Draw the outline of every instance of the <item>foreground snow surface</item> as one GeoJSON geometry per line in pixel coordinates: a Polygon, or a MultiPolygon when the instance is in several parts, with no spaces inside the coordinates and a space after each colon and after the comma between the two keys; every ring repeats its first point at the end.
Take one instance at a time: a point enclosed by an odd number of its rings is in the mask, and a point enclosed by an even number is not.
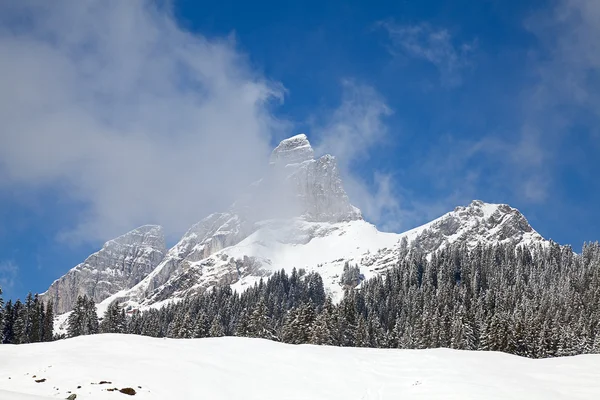
{"type": "Polygon", "coordinates": [[[77,394],[77,399],[261,399],[311,399],[446,399],[545,399],[600,399],[600,355],[593,355],[537,360],[526,359],[501,353],[459,351],[446,349],[412,350],[345,348],[306,345],[294,346],[264,340],[243,338],[161,339],[128,335],[106,334],[75,338],[49,343],[22,345],[0,345],[0,399],[20,400],[65,399],[72,393],[77,394]],[[132,397],[108,389],[132,387],[138,392],[132,397]],[[111,384],[98,384],[108,380],[111,384]]]}

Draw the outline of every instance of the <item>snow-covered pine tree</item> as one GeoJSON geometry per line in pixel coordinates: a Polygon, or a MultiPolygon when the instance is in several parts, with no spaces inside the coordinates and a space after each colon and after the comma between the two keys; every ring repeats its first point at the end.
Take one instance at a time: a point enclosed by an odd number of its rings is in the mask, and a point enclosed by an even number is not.
{"type": "Polygon", "coordinates": [[[368,330],[367,323],[361,314],[358,318],[354,336],[354,341],[353,345],[357,347],[370,347],[370,339],[368,330]]]}
{"type": "Polygon", "coordinates": [[[92,298],[87,299],[84,295],[84,301],[85,307],[84,305],[85,325],[85,334],[95,334],[99,333],[99,322],[97,314],[97,311],[95,303],[92,298]]]}
{"type": "Polygon", "coordinates": [[[14,305],[13,312],[13,338],[11,343],[16,344],[27,343],[26,320],[26,308],[18,298],[14,305]]]}
{"type": "Polygon", "coordinates": [[[79,336],[85,334],[83,326],[84,324],[84,314],[85,310],[84,299],[82,296],[78,296],[75,305],[73,309],[69,315],[67,322],[68,322],[67,333],[68,337],[74,337],[79,336]]]}
{"type": "Polygon", "coordinates": [[[85,296],[78,296],[75,306],[68,318],[68,326],[67,330],[69,338],[81,335],[87,335],[99,333],[99,324],[97,315],[96,306],[92,298],[89,299],[85,296]]]}
{"type": "Polygon", "coordinates": [[[196,319],[194,327],[193,336],[195,338],[203,338],[209,336],[209,322],[206,314],[204,311],[200,311],[196,319]]]}
{"type": "Polygon", "coordinates": [[[106,310],[100,323],[99,328],[100,332],[105,333],[126,333],[126,329],[127,325],[126,317],[124,313],[124,309],[121,308],[119,303],[116,299],[108,306],[106,310]]]}
{"type": "Polygon", "coordinates": [[[4,323],[2,331],[0,333],[0,342],[7,344],[14,343],[14,330],[13,332],[14,324],[14,310],[12,301],[9,299],[5,306],[4,311],[4,323]]]}
{"type": "Polygon", "coordinates": [[[213,320],[210,327],[209,332],[209,336],[212,337],[220,337],[225,336],[225,331],[219,315],[217,315],[213,320]]]}
{"type": "Polygon", "coordinates": [[[275,336],[270,326],[270,320],[267,314],[267,310],[264,299],[262,297],[255,307],[251,315],[249,320],[248,331],[249,336],[258,338],[273,339],[275,336]]]}

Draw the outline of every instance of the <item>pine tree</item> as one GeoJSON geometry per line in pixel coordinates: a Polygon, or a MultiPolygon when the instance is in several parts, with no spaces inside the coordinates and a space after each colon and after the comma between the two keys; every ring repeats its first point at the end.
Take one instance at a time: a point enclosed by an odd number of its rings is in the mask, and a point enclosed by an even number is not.
{"type": "Polygon", "coordinates": [[[331,326],[329,326],[329,312],[321,312],[316,318],[310,332],[310,336],[309,343],[319,345],[334,345],[334,339],[331,326]]]}
{"type": "Polygon", "coordinates": [[[263,338],[268,339],[272,339],[275,337],[270,327],[270,321],[267,312],[266,306],[264,301],[265,300],[261,298],[252,313],[249,320],[248,332],[250,337],[263,338]]]}
{"type": "Polygon", "coordinates": [[[225,331],[222,323],[218,315],[213,319],[209,332],[210,337],[220,337],[225,336],[225,331]]]}
{"type": "Polygon", "coordinates": [[[5,313],[4,306],[4,302],[2,296],[2,289],[0,286],[0,343],[3,343],[4,319],[5,321],[4,314],[5,313]]]}
{"type": "Polygon", "coordinates": [[[363,316],[359,316],[354,336],[355,338],[353,345],[357,347],[369,347],[370,341],[369,333],[367,328],[367,324],[363,316]]]}
{"type": "Polygon", "coordinates": [[[44,315],[42,341],[47,342],[52,341],[54,338],[53,327],[54,323],[54,319],[53,304],[50,300],[46,305],[46,311],[44,315]]]}
{"type": "Polygon", "coordinates": [[[32,293],[30,291],[26,298],[23,310],[24,330],[20,343],[31,343],[34,336],[34,322],[36,317],[35,312],[35,305],[32,293]]]}
{"type": "Polygon", "coordinates": [[[40,342],[42,339],[42,328],[44,316],[45,311],[44,310],[43,304],[39,299],[37,293],[33,300],[33,305],[30,316],[31,322],[30,342],[33,343],[40,342]]]}
{"type": "Polygon", "coordinates": [[[206,313],[202,310],[198,315],[198,316],[195,323],[193,335],[194,338],[202,338],[207,337],[209,336],[209,332],[208,319],[206,313]]]}
{"type": "Polygon", "coordinates": [[[13,305],[11,299],[5,304],[4,315],[4,324],[3,329],[1,333],[1,342],[7,344],[14,343],[14,310],[13,305]]]}
{"type": "MultiPolygon", "coordinates": [[[[91,297],[85,303],[84,313],[85,317],[85,334],[89,335],[90,334],[95,334],[99,333],[99,324],[96,307],[95,303],[91,297]]],[[[84,301],[86,298],[84,295],[84,301]]]]}
{"type": "Polygon", "coordinates": [[[124,311],[120,306],[118,301],[115,300],[108,306],[105,312],[102,320],[99,326],[100,332],[105,333],[126,333],[126,328],[127,324],[126,317],[124,311]]]}
{"type": "Polygon", "coordinates": [[[78,296],[75,305],[68,318],[68,322],[67,335],[70,337],[74,337],[79,336],[84,334],[84,316],[85,308],[84,299],[82,296],[78,296]]]}
{"type": "Polygon", "coordinates": [[[321,345],[337,345],[340,343],[337,339],[336,331],[338,330],[337,318],[335,309],[332,303],[331,298],[327,298],[322,310],[315,319],[311,329],[309,343],[321,345]]]}
{"type": "Polygon", "coordinates": [[[11,343],[16,344],[27,343],[27,334],[26,330],[27,326],[26,319],[27,321],[27,313],[25,307],[18,298],[14,305],[13,312],[13,338],[11,343]]]}
{"type": "Polygon", "coordinates": [[[183,319],[182,325],[178,333],[178,337],[181,338],[193,338],[194,336],[195,321],[193,319],[190,312],[187,312],[183,319]]]}
{"type": "Polygon", "coordinates": [[[99,333],[99,324],[95,304],[92,298],[89,299],[85,296],[78,296],[75,306],[68,318],[68,326],[67,330],[69,338],[81,335],[87,335],[99,333]]]}
{"type": "Polygon", "coordinates": [[[297,324],[298,324],[298,319],[299,309],[295,308],[290,309],[285,317],[280,336],[282,341],[286,343],[293,344],[297,344],[301,343],[301,342],[298,336],[298,332],[299,328],[297,324]]]}

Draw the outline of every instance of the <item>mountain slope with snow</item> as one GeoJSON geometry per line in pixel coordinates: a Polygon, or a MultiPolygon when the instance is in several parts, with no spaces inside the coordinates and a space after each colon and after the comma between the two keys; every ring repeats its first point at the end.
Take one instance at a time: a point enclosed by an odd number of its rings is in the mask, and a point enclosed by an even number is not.
{"type": "Polygon", "coordinates": [[[108,389],[133,388],[136,392],[134,399],[261,399],[370,399],[511,400],[588,400],[600,398],[600,355],[593,355],[533,360],[501,353],[464,351],[444,349],[412,350],[349,348],[303,345],[291,345],[250,338],[160,339],[128,335],[107,334],[81,337],[54,342],[22,345],[0,345],[0,400],[28,400],[34,398],[65,398],[75,393],[78,400],[125,398],[123,394],[108,389]]]}
{"type": "MultiPolygon", "coordinates": [[[[507,205],[485,203],[477,200],[466,206],[462,206],[425,225],[400,234],[379,232],[373,225],[363,220],[360,210],[352,205],[345,191],[334,157],[327,155],[317,158],[306,136],[301,134],[282,141],[272,152],[267,175],[251,186],[245,196],[232,205],[228,211],[210,215],[190,228],[170,250],[161,252],[146,265],[153,265],[134,277],[135,285],[113,285],[112,291],[104,291],[101,300],[107,303],[116,299],[133,307],[156,306],[217,285],[229,284],[239,290],[280,269],[302,268],[321,273],[328,292],[335,298],[341,298],[340,276],[346,263],[358,264],[365,279],[395,266],[406,255],[409,248],[419,248],[428,255],[452,243],[463,242],[472,247],[477,243],[494,244],[511,242],[530,246],[546,242],[530,225],[519,211],[507,205]]],[[[88,289],[77,292],[78,280],[67,279],[68,285],[53,285],[49,293],[60,300],[62,290],[67,290],[72,301],[72,294],[94,292],[88,289]]],[[[83,265],[91,265],[90,257],[83,265]]],[[[61,312],[68,309],[61,304],[61,312]]]]}

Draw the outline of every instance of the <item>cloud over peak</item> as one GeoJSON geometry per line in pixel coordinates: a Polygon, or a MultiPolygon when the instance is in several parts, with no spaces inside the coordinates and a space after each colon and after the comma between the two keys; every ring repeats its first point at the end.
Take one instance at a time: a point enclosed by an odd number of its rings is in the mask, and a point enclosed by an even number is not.
{"type": "Polygon", "coordinates": [[[59,183],[69,191],[64,196],[82,206],[78,224],[65,234],[80,239],[106,239],[141,224],[155,222],[165,224],[168,232],[178,232],[208,212],[227,206],[247,183],[258,176],[268,158],[270,137],[283,126],[269,111],[271,101],[282,101],[283,86],[270,81],[253,70],[232,39],[210,39],[181,29],[166,9],[144,1],[58,2],[45,6],[36,1],[0,5],[0,52],[3,56],[0,65],[0,121],[0,183],[4,188],[25,187],[41,192],[59,183]]]}

